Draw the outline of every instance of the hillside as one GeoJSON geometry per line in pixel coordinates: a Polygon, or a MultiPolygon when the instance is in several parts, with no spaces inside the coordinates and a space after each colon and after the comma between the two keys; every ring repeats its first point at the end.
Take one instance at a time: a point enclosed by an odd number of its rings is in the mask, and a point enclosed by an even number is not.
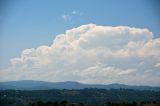
{"type": "MultiPolygon", "coordinates": [[[[72,90],[63,89],[65,90],[62,90],[38,90],[27,91],[25,89],[24,91],[20,90],[0,90],[0,106],[25,106],[30,103],[34,103],[38,101],[45,102],[49,102],[47,101],[54,102],[59,101],[57,102],[64,101],[64,100],[70,103],[75,103],[92,104],[92,106],[99,106],[97,105],[103,106],[100,104],[104,104],[109,102],[114,103],[123,103],[123,102],[127,103],[131,103],[135,102],[139,104],[142,103],[160,103],[160,91],[142,91],[138,90],[120,89],[112,89],[108,90],[104,89],[92,89],[94,88],[90,89],[72,90]]],[[[67,106],[65,105],[60,105],[63,106],[67,106]]],[[[132,106],[134,105],[130,105],[128,106],[132,106]]]]}
{"type": "Polygon", "coordinates": [[[92,88],[109,89],[119,89],[121,88],[126,89],[143,90],[147,90],[160,91],[160,87],[144,86],[133,86],[121,84],[110,84],[106,85],[98,84],[84,84],[77,82],[73,82],[69,81],[65,82],[48,82],[42,81],[26,80],[22,80],[20,81],[16,81],[4,82],[0,82],[0,89],[3,90],[9,89],[20,90],[41,90],[58,89],[77,89],[92,88]]]}

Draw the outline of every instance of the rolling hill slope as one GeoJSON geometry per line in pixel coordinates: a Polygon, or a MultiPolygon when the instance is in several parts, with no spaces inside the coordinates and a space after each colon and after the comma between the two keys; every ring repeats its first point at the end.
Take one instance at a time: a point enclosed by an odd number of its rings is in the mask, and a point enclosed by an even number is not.
{"type": "Polygon", "coordinates": [[[64,82],[47,82],[43,81],[27,80],[21,80],[19,81],[14,81],[4,82],[0,82],[0,89],[3,90],[9,89],[22,90],[41,90],[58,89],[77,89],[92,88],[109,89],[121,89],[119,88],[127,89],[144,90],[149,90],[160,91],[160,87],[144,86],[133,86],[121,84],[110,84],[106,85],[98,84],[84,84],[77,82],[68,81],[64,82]]]}

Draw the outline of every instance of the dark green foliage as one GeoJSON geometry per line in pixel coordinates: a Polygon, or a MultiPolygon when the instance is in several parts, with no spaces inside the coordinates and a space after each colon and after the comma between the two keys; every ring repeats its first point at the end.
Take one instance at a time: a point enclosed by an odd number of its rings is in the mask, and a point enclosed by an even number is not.
{"type": "Polygon", "coordinates": [[[58,101],[56,105],[52,102],[48,103],[50,102],[41,102],[41,104],[37,104],[39,103],[39,101],[34,103],[36,105],[29,105],[31,104],[25,106],[27,106],[160,106],[160,104],[151,104],[147,103],[142,105],[137,103],[138,102],[127,103],[123,102],[115,103],[108,102],[104,104],[90,104],[76,103],[68,103],[67,101],[65,102],[63,101],[59,102],[58,101]]]}
{"type": "Polygon", "coordinates": [[[142,91],[138,90],[122,89],[112,89],[108,90],[104,89],[94,89],[70,90],[65,90],[67,89],[62,90],[58,90],[54,89],[56,90],[35,90],[31,91],[13,90],[0,90],[0,106],[84,106],[91,105],[95,106],[99,105],[108,106],[134,106],[139,104],[140,105],[151,103],[152,104],[159,104],[160,102],[160,91],[142,91]]]}

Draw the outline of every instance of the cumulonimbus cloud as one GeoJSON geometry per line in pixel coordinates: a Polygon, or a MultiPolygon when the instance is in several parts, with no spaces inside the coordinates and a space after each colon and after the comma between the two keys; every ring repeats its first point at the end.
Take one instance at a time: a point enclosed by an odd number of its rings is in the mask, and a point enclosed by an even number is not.
{"type": "Polygon", "coordinates": [[[79,27],[68,30],[63,34],[57,35],[55,39],[53,40],[53,44],[40,46],[36,48],[27,49],[23,50],[20,57],[15,58],[11,59],[11,65],[6,69],[0,71],[1,76],[0,79],[2,81],[16,80],[25,79],[42,80],[51,81],[66,81],[66,80],[83,82],[84,83],[117,83],[132,84],[155,85],[160,85],[160,50],[160,38],[154,38],[154,35],[147,29],[143,29],[124,26],[119,26],[115,27],[109,26],[98,26],[94,24],[87,24],[79,27]]]}

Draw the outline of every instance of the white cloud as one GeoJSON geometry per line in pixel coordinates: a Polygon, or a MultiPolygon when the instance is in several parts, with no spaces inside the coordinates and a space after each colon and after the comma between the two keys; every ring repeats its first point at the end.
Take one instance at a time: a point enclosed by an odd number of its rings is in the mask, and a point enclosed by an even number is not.
{"type": "Polygon", "coordinates": [[[0,75],[3,75],[0,78],[1,81],[15,80],[26,79],[40,80],[55,81],[67,81],[65,80],[79,81],[85,83],[119,83],[132,84],[155,85],[160,85],[160,69],[159,65],[160,61],[160,38],[154,38],[153,34],[148,29],[130,28],[132,27],[122,26],[115,27],[107,26],[98,26],[94,24],[89,24],[87,25],[83,25],[79,27],[68,30],[63,34],[57,35],[53,42],[50,46],[41,46],[34,48],[23,50],[21,56],[16,58],[11,59],[11,66],[6,69],[0,71],[0,75]]]}
{"type": "Polygon", "coordinates": [[[155,66],[155,67],[160,68],[160,63],[156,63],[155,66]]]}
{"type": "Polygon", "coordinates": [[[77,15],[81,16],[83,14],[81,12],[74,10],[72,12],[73,15],[77,15]]]}
{"type": "Polygon", "coordinates": [[[78,11],[74,10],[73,11],[66,14],[64,14],[62,15],[62,19],[65,21],[69,21],[73,20],[73,18],[77,17],[82,16],[82,13],[78,11]]]}
{"type": "Polygon", "coordinates": [[[71,18],[71,16],[67,14],[63,14],[65,15],[62,15],[63,20],[66,21],[70,20],[71,18]]]}

